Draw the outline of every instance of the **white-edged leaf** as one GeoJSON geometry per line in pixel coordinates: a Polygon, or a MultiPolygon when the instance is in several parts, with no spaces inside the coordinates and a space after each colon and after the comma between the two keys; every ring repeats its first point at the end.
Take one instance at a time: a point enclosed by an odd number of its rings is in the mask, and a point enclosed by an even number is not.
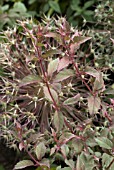
{"type": "Polygon", "coordinates": [[[15,165],[14,170],[18,169],[22,169],[30,166],[33,166],[35,164],[30,160],[24,160],[19,162],[15,165]]]}
{"type": "Polygon", "coordinates": [[[43,88],[44,94],[46,99],[52,102],[53,102],[53,99],[58,103],[58,95],[56,91],[54,89],[50,88],[50,92],[52,93],[50,94],[48,89],[45,85],[43,88]],[[51,94],[53,96],[53,98],[52,100],[51,94]]]}
{"type": "Polygon", "coordinates": [[[64,117],[62,113],[60,112],[55,111],[54,115],[53,120],[54,125],[57,131],[57,132],[61,130],[63,128],[64,122],[64,117]]]}
{"type": "Polygon", "coordinates": [[[100,147],[108,149],[112,149],[113,145],[113,144],[108,138],[104,137],[99,137],[95,138],[95,140],[100,147]]]}
{"type": "Polygon", "coordinates": [[[41,160],[44,155],[45,155],[46,151],[46,147],[42,141],[41,143],[39,143],[36,147],[35,152],[38,160],[41,160]]]}
{"type": "Polygon", "coordinates": [[[114,45],[114,39],[110,38],[113,43],[114,45]]]}
{"type": "Polygon", "coordinates": [[[60,82],[67,79],[67,78],[71,77],[75,75],[73,70],[69,69],[65,69],[61,71],[56,75],[56,76],[54,80],[54,82],[60,82]]]}
{"type": "Polygon", "coordinates": [[[52,75],[57,69],[59,62],[59,58],[53,60],[49,63],[48,68],[48,75],[51,76],[52,76],[52,75]]]}
{"type": "Polygon", "coordinates": [[[99,97],[89,96],[88,99],[88,106],[89,112],[91,115],[97,113],[100,108],[101,102],[100,98],[99,97]]]}
{"type": "Polygon", "coordinates": [[[76,96],[69,98],[62,103],[65,105],[69,105],[76,104],[80,99],[80,95],[79,92],[76,96]]]}

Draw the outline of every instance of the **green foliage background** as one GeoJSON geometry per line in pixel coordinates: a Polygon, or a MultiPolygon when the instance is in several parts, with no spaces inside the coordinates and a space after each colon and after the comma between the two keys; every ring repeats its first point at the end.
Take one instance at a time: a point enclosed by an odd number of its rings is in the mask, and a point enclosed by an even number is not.
{"type": "Polygon", "coordinates": [[[55,0],[27,0],[29,1],[23,0],[1,0],[0,3],[0,29],[4,28],[7,25],[12,26],[14,23],[16,19],[21,18],[33,16],[34,17],[37,19],[40,19],[43,14],[46,14],[48,16],[52,16],[53,14],[57,14],[61,16],[66,16],[67,20],[73,24],[74,25],[78,25],[82,24],[82,21],[85,20],[90,21],[88,22],[93,22],[93,18],[94,14],[95,4],[97,4],[97,0],[55,0]]]}

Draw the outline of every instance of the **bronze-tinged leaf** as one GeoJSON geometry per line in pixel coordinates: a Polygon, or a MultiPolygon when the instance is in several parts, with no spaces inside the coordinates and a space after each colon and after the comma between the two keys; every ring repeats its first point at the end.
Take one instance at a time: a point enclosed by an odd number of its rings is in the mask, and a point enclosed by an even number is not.
{"type": "Polygon", "coordinates": [[[96,92],[96,91],[101,92],[105,90],[105,87],[103,77],[101,72],[99,75],[99,79],[98,81],[96,77],[93,88],[93,91],[96,92]]]}
{"type": "Polygon", "coordinates": [[[29,75],[28,75],[24,77],[21,81],[19,86],[21,86],[19,87],[25,86],[36,83],[40,82],[41,80],[40,76],[36,75],[31,75],[33,74],[29,75]]]}
{"type": "Polygon", "coordinates": [[[59,44],[62,44],[62,39],[60,34],[53,32],[47,32],[49,33],[45,34],[45,38],[46,37],[52,38],[51,37],[55,39],[59,44]]]}
{"type": "Polygon", "coordinates": [[[57,69],[59,62],[59,58],[52,60],[48,65],[48,75],[51,76],[52,76],[52,75],[57,69]]]}
{"type": "Polygon", "coordinates": [[[97,113],[100,108],[101,102],[100,98],[99,97],[89,96],[88,99],[88,106],[89,112],[91,115],[97,113]]]}
{"type": "Polygon", "coordinates": [[[55,54],[60,54],[62,52],[59,50],[55,49],[51,49],[47,51],[46,52],[46,53],[42,55],[43,58],[47,58],[53,56],[55,54]]]}
{"type": "Polygon", "coordinates": [[[75,36],[73,39],[73,43],[71,43],[70,48],[70,53],[74,54],[76,51],[80,46],[82,44],[91,39],[93,37],[87,37],[79,36],[75,36]]]}
{"type": "Polygon", "coordinates": [[[59,60],[59,64],[57,70],[58,72],[63,69],[67,67],[68,65],[72,63],[69,58],[69,57],[66,56],[64,57],[63,58],[59,60]]]}
{"type": "Polygon", "coordinates": [[[69,69],[65,69],[63,70],[58,73],[53,81],[55,83],[56,82],[60,82],[67,79],[68,78],[74,76],[75,74],[74,70],[69,69]]]}
{"type": "Polygon", "coordinates": [[[54,115],[53,120],[54,125],[58,133],[63,127],[64,123],[64,117],[62,113],[60,112],[55,111],[54,115]]]}
{"type": "Polygon", "coordinates": [[[80,99],[80,94],[79,93],[73,97],[69,98],[62,103],[65,105],[72,105],[77,103],[80,99]]]}

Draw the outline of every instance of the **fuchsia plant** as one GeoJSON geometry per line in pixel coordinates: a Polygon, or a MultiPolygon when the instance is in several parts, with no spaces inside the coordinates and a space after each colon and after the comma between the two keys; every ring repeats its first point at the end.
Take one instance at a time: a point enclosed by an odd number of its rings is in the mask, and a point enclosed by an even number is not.
{"type": "Polygon", "coordinates": [[[90,46],[88,41],[91,41],[91,37],[84,36],[70,25],[65,18],[52,19],[46,18],[40,23],[36,24],[31,20],[23,21],[19,21],[17,26],[12,30],[5,31],[1,34],[3,38],[0,48],[0,65],[3,69],[4,73],[0,77],[0,85],[1,115],[0,120],[1,132],[1,136],[5,138],[9,146],[20,150],[20,151],[24,150],[28,153],[30,160],[24,160],[16,164],[15,169],[21,169],[28,166],[34,166],[39,167],[42,169],[51,168],[56,161],[58,156],[61,161],[65,163],[66,167],[64,167],[60,164],[56,169],[77,170],[90,168],[90,161],[93,170],[105,165],[105,163],[100,164],[101,157],[94,153],[95,146],[99,146],[107,149],[111,160],[107,167],[112,167],[113,144],[111,140],[114,139],[114,135],[112,131],[112,117],[113,107],[110,101],[105,99],[108,93],[103,80],[103,73],[98,69],[93,68],[92,62],[88,63],[86,58],[80,58],[77,54],[81,52],[80,47],[83,43],[89,50],[90,46]],[[102,126],[101,131],[107,131],[106,136],[100,137],[99,133],[99,128],[95,127],[94,122],[98,123],[102,126]],[[98,120],[98,115],[100,115],[101,121],[98,120]],[[111,139],[106,137],[110,135],[111,139]],[[81,162],[85,162],[84,166],[81,162]],[[88,154],[88,161],[86,160],[88,154]]]}

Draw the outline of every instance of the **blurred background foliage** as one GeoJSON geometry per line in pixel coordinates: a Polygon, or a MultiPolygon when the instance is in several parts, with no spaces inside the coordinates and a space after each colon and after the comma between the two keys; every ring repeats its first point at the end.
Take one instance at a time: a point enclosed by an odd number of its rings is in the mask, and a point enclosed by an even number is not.
{"type": "Polygon", "coordinates": [[[43,14],[48,15],[46,16],[51,16],[55,14],[59,15],[60,16],[66,16],[67,20],[75,26],[78,25],[82,25],[82,20],[92,23],[94,22],[94,12],[96,4],[98,4],[98,0],[55,0],[27,0],[29,1],[23,0],[0,0],[0,29],[6,28],[4,27],[7,26],[12,26],[15,22],[15,20],[19,18],[30,17],[35,17],[36,19],[40,19],[43,14]]]}

